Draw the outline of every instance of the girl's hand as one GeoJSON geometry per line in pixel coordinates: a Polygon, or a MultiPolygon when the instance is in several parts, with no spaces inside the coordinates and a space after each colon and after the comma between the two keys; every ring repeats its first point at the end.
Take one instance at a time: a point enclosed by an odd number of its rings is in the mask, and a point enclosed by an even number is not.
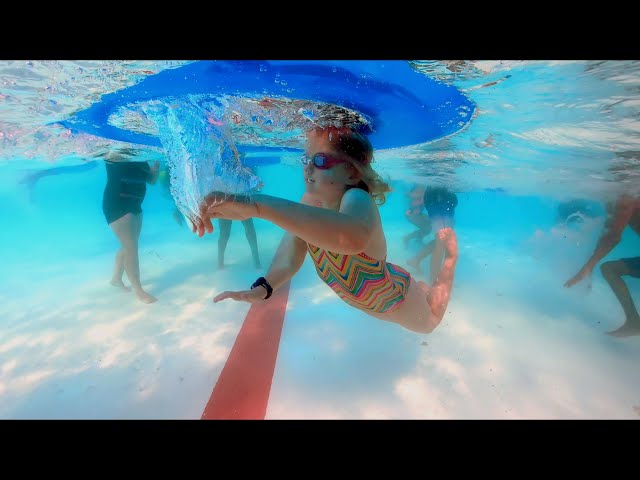
{"type": "Polygon", "coordinates": [[[232,299],[236,301],[242,301],[250,303],[255,303],[259,302],[263,300],[267,294],[266,288],[259,286],[250,290],[238,291],[226,291],[214,297],[213,302],[216,303],[223,300],[228,299],[232,299]]]}
{"type": "Polygon", "coordinates": [[[212,192],[201,200],[199,207],[199,216],[196,218],[191,218],[192,227],[192,231],[202,237],[205,232],[212,233],[214,229],[210,218],[219,218],[231,220],[245,220],[253,217],[257,215],[257,205],[250,197],[242,195],[232,195],[221,192],[212,192]]]}

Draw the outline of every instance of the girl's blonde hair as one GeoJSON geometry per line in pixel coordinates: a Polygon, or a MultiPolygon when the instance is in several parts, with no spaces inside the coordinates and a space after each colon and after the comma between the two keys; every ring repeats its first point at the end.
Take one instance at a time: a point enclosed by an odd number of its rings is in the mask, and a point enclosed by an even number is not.
{"type": "Polygon", "coordinates": [[[368,192],[374,199],[377,204],[381,205],[385,203],[386,198],[385,194],[391,191],[390,187],[372,167],[373,157],[373,148],[368,138],[350,128],[345,128],[329,127],[329,141],[337,150],[353,160],[351,163],[361,176],[361,181],[356,185],[347,187],[347,189],[354,188],[360,188],[368,192]]]}

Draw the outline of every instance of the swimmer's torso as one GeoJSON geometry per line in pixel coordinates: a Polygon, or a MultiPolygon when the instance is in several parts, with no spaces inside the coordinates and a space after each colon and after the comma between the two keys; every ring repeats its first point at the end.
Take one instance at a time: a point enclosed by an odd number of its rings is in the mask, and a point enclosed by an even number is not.
{"type": "Polygon", "coordinates": [[[307,244],[308,250],[320,278],[335,291],[338,296],[347,303],[362,310],[378,313],[390,313],[401,305],[407,294],[411,279],[410,274],[404,269],[388,262],[374,259],[363,253],[355,254],[340,254],[323,250],[311,244],[307,244]]]}

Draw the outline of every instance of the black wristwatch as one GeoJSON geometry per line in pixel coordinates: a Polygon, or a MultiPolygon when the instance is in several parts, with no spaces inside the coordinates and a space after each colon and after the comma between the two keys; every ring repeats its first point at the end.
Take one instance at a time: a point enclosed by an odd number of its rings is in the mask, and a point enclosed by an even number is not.
{"type": "Polygon", "coordinates": [[[271,286],[265,278],[266,277],[260,277],[252,284],[251,289],[257,288],[255,287],[260,286],[261,286],[265,288],[267,292],[267,295],[263,299],[267,299],[272,296],[273,290],[271,286]]]}

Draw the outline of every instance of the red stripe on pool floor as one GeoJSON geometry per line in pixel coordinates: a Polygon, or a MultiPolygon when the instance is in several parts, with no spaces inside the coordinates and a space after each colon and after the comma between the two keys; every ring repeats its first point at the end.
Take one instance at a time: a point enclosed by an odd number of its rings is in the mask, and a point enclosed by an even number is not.
{"type": "Polygon", "coordinates": [[[268,402],[288,299],[290,282],[276,290],[269,300],[252,305],[242,326],[225,365],[220,375],[202,415],[202,419],[264,419],[268,402]]]}

